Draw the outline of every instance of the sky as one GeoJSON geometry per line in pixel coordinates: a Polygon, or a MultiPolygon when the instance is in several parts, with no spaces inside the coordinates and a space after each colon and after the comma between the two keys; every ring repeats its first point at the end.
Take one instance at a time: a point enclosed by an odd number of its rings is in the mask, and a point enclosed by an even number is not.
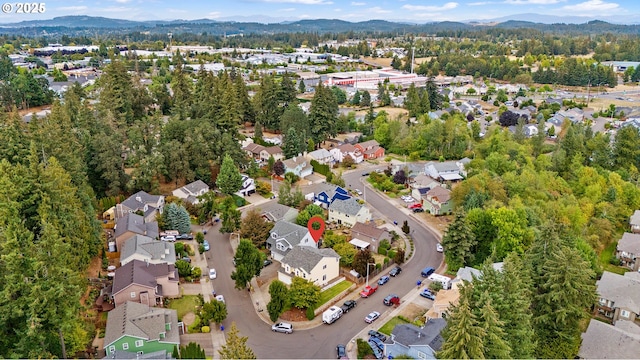
{"type": "Polygon", "coordinates": [[[494,19],[516,14],[531,13],[547,15],[556,17],[560,16],[585,17],[585,21],[595,18],[622,23],[640,23],[640,0],[385,0],[379,1],[365,0],[169,0],[44,0],[45,12],[40,14],[16,14],[15,9],[17,3],[13,3],[13,11],[0,13],[0,22],[5,23],[27,20],[48,19],[59,16],[72,15],[88,15],[131,20],[170,20],[181,19],[188,20],[205,18],[223,20],[274,22],[307,19],[340,19],[348,21],[360,21],[376,19],[422,23],[437,21],[462,21],[494,19]]]}

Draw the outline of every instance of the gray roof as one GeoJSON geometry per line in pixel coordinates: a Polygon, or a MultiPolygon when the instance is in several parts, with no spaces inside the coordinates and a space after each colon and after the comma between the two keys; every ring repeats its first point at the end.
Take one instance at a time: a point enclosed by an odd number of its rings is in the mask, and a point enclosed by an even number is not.
{"type": "Polygon", "coordinates": [[[364,235],[369,238],[377,240],[381,240],[389,235],[386,229],[377,228],[375,225],[367,224],[360,222],[356,222],[351,229],[352,237],[359,237],[353,235],[364,235]]]}
{"type": "Polygon", "coordinates": [[[193,182],[182,187],[192,194],[198,194],[202,189],[207,190],[210,188],[207,184],[200,180],[197,180],[193,182]]]}
{"type": "Polygon", "coordinates": [[[331,210],[346,214],[352,216],[357,215],[362,208],[364,206],[358,202],[355,198],[350,198],[346,200],[336,199],[329,205],[329,210],[331,210]]]}
{"type": "Polygon", "coordinates": [[[597,293],[603,298],[613,302],[613,307],[618,308],[624,308],[630,310],[636,314],[640,314],[640,282],[628,277],[605,271],[600,280],[596,282],[597,289],[597,293]]]}
{"type": "MultiPolygon", "coordinates": [[[[589,359],[637,359],[639,355],[638,350],[640,347],[640,336],[636,333],[625,331],[629,324],[623,324],[620,326],[614,326],[591,318],[587,331],[581,335],[582,339],[582,343],[578,355],[580,358],[589,359]]],[[[622,320],[616,323],[626,323],[627,321],[622,320]]],[[[638,327],[636,324],[629,325],[638,327]]]]}
{"type": "Polygon", "coordinates": [[[286,254],[289,250],[282,252],[275,246],[278,241],[286,240],[286,242],[294,248],[298,245],[305,236],[309,233],[308,229],[302,226],[284,220],[282,221],[278,221],[271,230],[269,238],[267,239],[267,243],[271,246],[271,250],[279,253],[286,254]]]}
{"type": "Polygon", "coordinates": [[[617,250],[622,251],[633,254],[636,254],[640,255],[640,234],[636,234],[625,232],[622,237],[619,241],[617,245],[617,250]]]}
{"type": "Polygon", "coordinates": [[[143,209],[145,204],[157,204],[163,196],[161,195],[153,195],[149,194],[144,191],[140,191],[130,196],[130,197],[125,200],[121,202],[121,204],[135,211],[143,209]]]}
{"type": "Polygon", "coordinates": [[[116,350],[112,356],[107,356],[102,359],[106,359],[104,360],[111,359],[120,359],[118,360],[126,359],[172,359],[171,354],[165,350],[161,350],[152,352],[145,353],[140,355],[135,352],[130,352],[122,350],[116,350]]]}
{"type": "Polygon", "coordinates": [[[276,222],[283,220],[291,222],[295,221],[296,218],[299,213],[297,209],[284,205],[278,203],[274,201],[272,202],[260,205],[259,208],[263,216],[265,216],[269,221],[276,222]]]}
{"type": "Polygon", "coordinates": [[[423,328],[418,327],[412,324],[402,324],[396,325],[392,331],[392,340],[397,343],[407,346],[429,346],[435,351],[439,351],[444,341],[441,335],[441,331],[446,327],[446,320],[439,318],[435,319],[429,319],[425,324],[423,328]]]}
{"type": "Polygon", "coordinates": [[[318,159],[324,159],[328,157],[332,157],[331,153],[327,150],[323,148],[319,148],[321,149],[318,149],[308,153],[307,155],[312,158],[317,160],[318,159]]]}
{"type": "Polygon", "coordinates": [[[341,258],[333,249],[329,248],[318,249],[305,246],[296,246],[284,256],[281,262],[282,264],[286,264],[295,269],[302,269],[309,274],[323,258],[328,257],[341,258]]]}
{"type": "Polygon", "coordinates": [[[142,235],[136,235],[126,240],[120,252],[120,258],[121,262],[137,253],[153,262],[163,261],[170,264],[175,263],[176,259],[175,247],[172,243],[161,241],[142,235]]]}
{"type": "Polygon", "coordinates": [[[466,267],[460,268],[459,268],[456,274],[456,279],[465,280],[469,282],[473,282],[474,278],[480,278],[482,274],[483,273],[479,270],[472,267],[464,266],[466,267]]]}
{"type": "Polygon", "coordinates": [[[453,162],[429,162],[424,166],[427,168],[432,165],[435,169],[436,171],[440,172],[455,171],[459,171],[459,167],[453,162]]]}
{"type": "Polygon", "coordinates": [[[640,210],[635,210],[633,214],[630,218],[630,225],[640,225],[640,210]]]}
{"type": "Polygon", "coordinates": [[[144,217],[133,213],[127,213],[125,216],[116,220],[115,233],[115,237],[118,237],[128,231],[154,238],[158,237],[159,233],[158,223],[154,221],[145,224],[144,217]]]}
{"type": "Polygon", "coordinates": [[[285,165],[286,169],[294,169],[298,166],[302,166],[302,169],[306,169],[312,167],[309,162],[308,159],[302,156],[294,156],[293,158],[287,159],[283,161],[284,165],[285,165]]]}
{"type": "Polygon", "coordinates": [[[178,280],[177,272],[173,264],[162,263],[158,264],[146,263],[145,261],[133,260],[115,270],[112,290],[112,294],[116,294],[123,290],[132,284],[135,284],[151,288],[156,288],[157,284],[156,278],[163,276],[169,275],[169,277],[178,280]]]}
{"type": "Polygon", "coordinates": [[[128,302],[111,310],[108,315],[104,340],[105,348],[116,341],[123,336],[127,335],[147,340],[158,340],[165,343],[180,344],[177,311],[169,309],[149,307],[148,305],[132,302],[128,302]],[[166,333],[165,338],[161,340],[159,335],[163,332],[166,333]],[[172,325],[168,331],[165,327],[167,323],[172,325]]]}

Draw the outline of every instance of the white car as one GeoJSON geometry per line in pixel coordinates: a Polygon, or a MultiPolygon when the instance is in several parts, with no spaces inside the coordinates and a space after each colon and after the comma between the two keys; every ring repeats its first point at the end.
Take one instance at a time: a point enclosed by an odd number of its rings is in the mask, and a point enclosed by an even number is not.
{"type": "Polygon", "coordinates": [[[406,203],[410,203],[414,202],[414,200],[411,196],[410,198],[403,199],[404,202],[406,203]]]}
{"type": "Polygon", "coordinates": [[[212,280],[217,278],[217,274],[215,269],[213,268],[212,267],[209,271],[209,278],[212,280]]]}
{"type": "Polygon", "coordinates": [[[442,253],[443,251],[443,246],[439,243],[437,243],[436,248],[437,252],[438,252],[442,253]]]}
{"type": "Polygon", "coordinates": [[[176,240],[176,236],[172,235],[165,235],[167,236],[162,236],[161,239],[162,241],[175,242],[176,240]]]}
{"type": "Polygon", "coordinates": [[[273,325],[272,326],[272,331],[277,332],[282,332],[287,334],[291,334],[293,332],[293,328],[291,324],[283,322],[281,322],[273,325]]]}
{"type": "Polygon", "coordinates": [[[355,189],[356,194],[360,195],[364,194],[363,193],[361,190],[357,189],[355,189]]]}
{"type": "Polygon", "coordinates": [[[380,317],[380,313],[376,311],[374,311],[370,313],[364,318],[365,322],[370,324],[374,321],[380,317]]]}
{"type": "Polygon", "coordinates": [[[225,300],[223,295],[217,295],[215,298],[216,300],[220,302],[225,303],[225,300]]]}

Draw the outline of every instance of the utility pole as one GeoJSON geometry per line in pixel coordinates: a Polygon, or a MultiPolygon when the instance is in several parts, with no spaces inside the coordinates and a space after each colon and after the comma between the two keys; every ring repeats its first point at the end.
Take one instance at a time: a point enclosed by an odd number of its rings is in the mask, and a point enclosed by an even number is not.
{"type": "Polygon", "coordinates": [[[412,47],[412,51],[411,66],[411,74],[415,73],[414,72],[414,61],[415,51],[415,47],[416,46],[412,47]]]}
{"type": "Polygon", "coordinates": [[[170,41],[169,50],[170,51],[171,51],[172,43],[172,33],[168,33],[167,35],[168,35],[170,41]]]}

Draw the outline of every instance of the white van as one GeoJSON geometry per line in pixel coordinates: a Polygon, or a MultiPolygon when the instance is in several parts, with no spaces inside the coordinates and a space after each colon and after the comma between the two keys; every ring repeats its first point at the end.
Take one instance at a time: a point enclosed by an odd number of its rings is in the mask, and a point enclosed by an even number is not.
{"type": "Polygon", "coordinates": [[[323,312],[322,317],[323,323],[327,324],[331,324],[337,320],[342,316],[343,312],[343,311],[340,307],[336,306],[331,306],[330,308],[323,312]]]}
{"type": "Polygon", "coordinates": [[[451,288],[451,278],[436,273],[432,273],[428,278],[430,280],[436,282],[440,282],[442,285],[443,289],[447,290],[451,288]]]}

